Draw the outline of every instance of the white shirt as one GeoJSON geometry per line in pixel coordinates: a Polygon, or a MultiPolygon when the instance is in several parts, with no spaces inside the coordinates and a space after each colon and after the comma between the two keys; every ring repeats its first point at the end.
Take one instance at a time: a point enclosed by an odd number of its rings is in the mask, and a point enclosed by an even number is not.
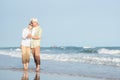
{"type": "Polygon", "coordinates": [[[28,28],[24,28],[26,29],[23,29],[22,36],[22,40],[21,45],[28,47],[30,47],[30,44],[31,38],[27,38],[28,34],[31,34],[31,32],[28,28]]]}

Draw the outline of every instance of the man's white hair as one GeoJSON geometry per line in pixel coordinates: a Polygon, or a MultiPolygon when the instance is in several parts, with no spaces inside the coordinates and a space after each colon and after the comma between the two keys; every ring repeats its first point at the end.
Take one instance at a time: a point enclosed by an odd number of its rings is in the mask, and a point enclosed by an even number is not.
{"type": "Polygon", "coordinates": [[[38,23],[38,19],[36,18],[31,18],[30,21],[33,21],[38,23]]]}

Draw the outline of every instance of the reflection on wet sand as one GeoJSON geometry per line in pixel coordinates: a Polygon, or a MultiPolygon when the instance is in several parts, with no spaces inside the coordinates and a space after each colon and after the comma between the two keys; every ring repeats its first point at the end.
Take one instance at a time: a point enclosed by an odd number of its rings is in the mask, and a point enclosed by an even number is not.
{"type": "Polygon", "coordinates": [[[24,71],[23,75],[21,79],[22,80],[29,80],[29,76],[27,71],[24,71]]]}
{"type": "Polygon", "coordinates": [[[34,80],[40,80],[40,72],[36,72],[36,74],[34,80]]]}
{"type": "MultiPolygon", "coordinates": [[[[29,80],[29,78],[28,71],[24,71],[23,75],[22,76],[21,80],[29,80]]],[[[40,72],[36,72],[36,74],[34,78],[34,80],[40,80],[40,72]]]]}

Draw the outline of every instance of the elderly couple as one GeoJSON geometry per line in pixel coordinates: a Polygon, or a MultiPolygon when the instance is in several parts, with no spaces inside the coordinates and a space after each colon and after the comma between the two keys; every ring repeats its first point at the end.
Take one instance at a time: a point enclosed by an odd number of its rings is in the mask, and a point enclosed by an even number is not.
{"type": "Polygon", "coordinates": [[[30,21],[29,25],[24,30],[23,28],[22,37],[21,47],[22,53],[22,61],[24,68],[24,70],[28,70],[28,67],[30,59],[30,53],[32,50],[32,56],[33,54],[34,61],[36,65],[36,70],[37,72],[40,71],[40,45],[41,35],[42,31],[40,27],[37,19],[36,18],[32,18],[30,21]]]}

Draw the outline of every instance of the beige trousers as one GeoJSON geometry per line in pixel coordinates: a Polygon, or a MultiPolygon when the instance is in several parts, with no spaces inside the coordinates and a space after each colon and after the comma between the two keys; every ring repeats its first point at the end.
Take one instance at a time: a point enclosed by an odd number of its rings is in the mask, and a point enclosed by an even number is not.
{"type": "Polygon", "coordinates": [[[29,63],[30,59],[30,48],[31,47],[21,46],[22,52],[22,62],[23,64],[28,63],[29,63]]]}

